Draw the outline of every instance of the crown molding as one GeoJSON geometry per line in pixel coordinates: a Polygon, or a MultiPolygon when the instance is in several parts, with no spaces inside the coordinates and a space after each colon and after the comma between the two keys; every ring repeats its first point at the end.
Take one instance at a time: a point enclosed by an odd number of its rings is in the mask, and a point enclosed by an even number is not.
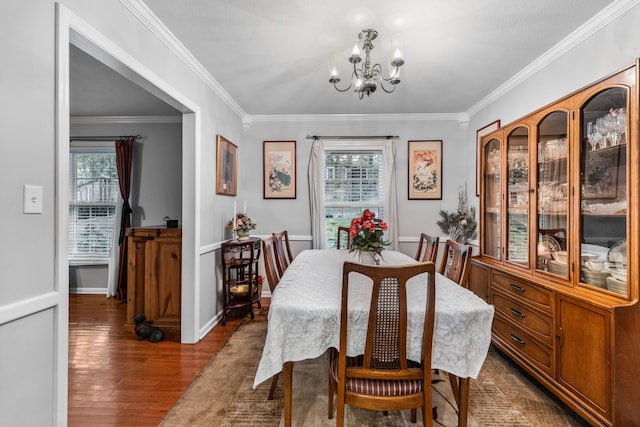
{"type": "Polygon", "coordinates": [[[87,124],[123,124],[134,123],[138,124],[145,123],[150,124],[165,123],[182,123],[182,116],[97,116],[95,117],[70,117],[70,124],[74,125],[87,124]]]}
{"type": "Polygon", "coordinates": [[[148,29],[166,46],[195,74],[230,108],[242,119],[248,115],[240,106],[211,75],[161,21],[156,17],[142,0],[120,0],[121,3],[148,29]]]}
{"type": "Polygon", "coordinates": [[[261,122],[315,122],[330,121],[334,122],[339,121],[399,121],[438,121],[449,120],[458,121],[461,117],[461,113],[417,113],[415,114],[337,114],[283,115],[254,115],[250,116],[250,123],[261,122]]]}
{"type": "Polygon", "coordinates": [[[470,117],[495,101],[519,85],[580,44],[607,25],[619,17],[638,4],[640,0],[619,0],[612,3],[558,43],[535,60],[484,98],[470,108],[467,113],[470,117]]]}
{"type": "Polygon", "coordinates": [[[129,10],[209,87],[242,119],[244,129],[247,130],[254,122],[294,122],[349,121],[353,120],[368,121],[399,121],[457,120],[461,126],[477,113],[531,77],[638,4],[640,0],[616,0],[572,33],[467,110],[461,113],[411,114],[344,114],[334,115],[330,114],[308,115],[248,115],[158,18],[150,10],[141,0],[119,0],[129,10]]]}

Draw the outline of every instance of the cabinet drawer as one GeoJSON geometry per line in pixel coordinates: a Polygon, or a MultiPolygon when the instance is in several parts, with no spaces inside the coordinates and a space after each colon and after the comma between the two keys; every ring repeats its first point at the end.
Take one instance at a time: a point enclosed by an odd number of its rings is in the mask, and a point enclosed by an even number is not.
{"type": "Polygon", "coordinates": [[[552,313],[553,295],[552,291],[546,289],[501,273],[494,272],[492,279],[492,285],[496,288],[503,291],[505,294],[524,299],[530,304],[548,313],[552,313]]]}
{"type": "Polygon", "coordinates": [[[549,345],[553,345],[553,325],[552,318],[549,314],[543,313],[522,304],[515,299],[496,290],[492,294],[492,303],[495,307],[496,313],[500,313],[504,318],[508,319],[522,327],[524,330],[542,340],[549,345]]]}
{"type": "Polygon", "coordinates": [[[535,366],[551,376],[553,376],[553,352],[552,347],[547,346],[530,337],[526,332],[504,320],[499,313],[495,315],[493,323],[493,330],[494,338],[496,338],[505,345],[525,358],[531,361],[535,366]]]}

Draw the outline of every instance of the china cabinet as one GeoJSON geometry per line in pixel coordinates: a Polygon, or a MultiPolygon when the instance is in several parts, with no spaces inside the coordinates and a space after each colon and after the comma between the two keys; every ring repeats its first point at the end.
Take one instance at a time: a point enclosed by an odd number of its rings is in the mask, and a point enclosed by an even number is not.
{"type": "Polygon", "coordinates": [[[640,148],[638,138],[638,67],[637,63],[484,136],[481,145],[480,253],[473,261],[471,287],[496,306],[491,340],[494,345],[524,368],[592,425],[621,426],[640,425],[636,391],[640,384],[640,308],[638,303],[640,271],[638,260],[640,255],[640,148]]]}
{"type": "Polygon", "coordinates": [[[169,228],[158,226],[130,228],[126,230],[128,257],[127,288],[127,318],[131,323],[135,314],[141,312],[157,326],[180,326],[181,316],[181,253],[182,245],[181,228],[169,228]]]}

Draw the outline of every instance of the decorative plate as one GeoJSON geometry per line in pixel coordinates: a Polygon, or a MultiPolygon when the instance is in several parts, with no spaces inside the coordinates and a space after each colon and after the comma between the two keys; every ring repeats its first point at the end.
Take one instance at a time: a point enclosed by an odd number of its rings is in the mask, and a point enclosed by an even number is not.
{"type": "Polygon", "coordinates": [[[553,237],[549,235],[542,235],[539,240],[538,255],[539,257],[544,255],[540,249],[541,249],[540,245],[548,251],[550,256],[555,252],[560,251],[561,247],[558,241],[553,237]]]}

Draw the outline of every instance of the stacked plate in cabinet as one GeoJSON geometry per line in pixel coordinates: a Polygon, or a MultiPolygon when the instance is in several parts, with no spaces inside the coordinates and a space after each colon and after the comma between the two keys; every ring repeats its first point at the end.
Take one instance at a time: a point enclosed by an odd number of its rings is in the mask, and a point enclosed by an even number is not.
{"type": "Polygon", "coordinates": [[[611,276],[609,270],[593,271],[583,267],[582,272],[582,281],[590,285],[605,289],[607,289],[607,284],[606,279],[611,276]]]}
{"type": "Polygon", "coordinates": [[[567,275],[567,265],[566,263],[562,263],[555,260],[549,260],[549,272],[553,273],[554,274],[565,276],[567,275]]]}
{"type": "Polygon", "coordinates": [[[606,279],[606,281],[607,289],[611,291],[619,294],[626,295],[627,291],[627,283],[628,282],[619,280],[612,276],[611,276],[606,279]]]}

